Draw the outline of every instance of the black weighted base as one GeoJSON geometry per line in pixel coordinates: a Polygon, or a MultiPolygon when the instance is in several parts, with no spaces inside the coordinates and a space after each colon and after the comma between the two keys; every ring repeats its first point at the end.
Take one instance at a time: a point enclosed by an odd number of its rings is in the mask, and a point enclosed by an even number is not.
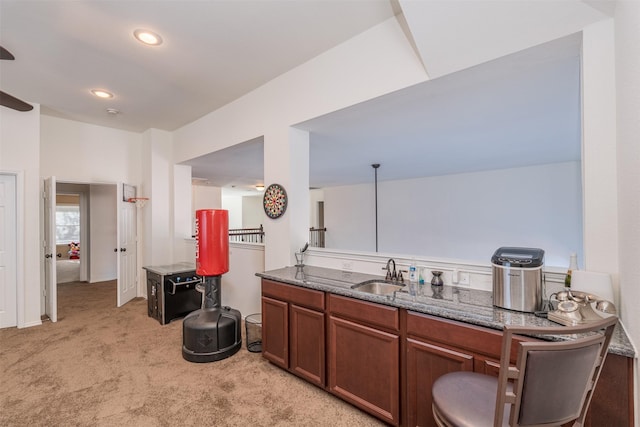
{"type": "Polygon", "coordinates": [[[183,319],[183,343],[182,354],[184,359],[191,362],[201,363],[221,360],[234,354],[242,347],[241,326],[241,316],[240,311],[227,307],[207,308],[196,310],[183,319]]]}

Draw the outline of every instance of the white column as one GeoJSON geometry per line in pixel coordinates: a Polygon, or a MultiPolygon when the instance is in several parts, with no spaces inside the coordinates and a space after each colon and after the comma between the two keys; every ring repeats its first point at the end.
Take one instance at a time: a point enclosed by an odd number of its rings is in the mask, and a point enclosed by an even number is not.
{"type": "Polygon", "coordinates": [[[288,198],[286,213],[277,219],[272,219],[264,215],[265,242],[265,269],[269,270],[295,264],[294,252],[300,248],[308,241],[309,213],[309,132],[283,126],[264,135],[264,174],[265,186],[275,183],[282,185],[286,190],[288,198]]]}
{"type": "Polygon", "coordinates": [[[144,233],[143,266],[170,264],[173,260],[173,231],[174,227],[173,220],[174,215],[173,192],[174,186],[173,173],[174,169],[173,158],[172,135],[168,132],[155,129],[149,129],[143,135],[144,146],[143,155],[143,162],[145,169],[142,185],[138,195],[150,199],[141,211],[144,218],[144,233]]]}
{"type": "Polygon", "coordinates": [[[584,265],[580,269],[612,273],[614,277],[614,286],[617,286],[618,260],[618,212],[616,153],[616,116],[614,27],[612,18],[585,27],[583,33],[582,70],[583,126],[582,160],[583,170],[584,235],[584,265]]]}

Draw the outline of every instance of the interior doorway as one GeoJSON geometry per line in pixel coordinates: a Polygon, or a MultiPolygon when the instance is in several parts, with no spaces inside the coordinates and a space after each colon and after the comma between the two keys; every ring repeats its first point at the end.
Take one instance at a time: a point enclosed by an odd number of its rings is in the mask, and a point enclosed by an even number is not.
{"type": "MultiPolygon", "coordinates": [[[[52,219],[54,245],[51,252],[55,261],[55,285],[46,282],[43,305],[46,317],[53,321],[64,318],[65,313],[57,313],[58,284],[62,287],[78,282],[91,283],[112,281],[118,279],[118,253],[114,251],[118,246],[117,238],[118,222],[118,184],[73,183],[60,181],[55,183],[55,212],[52,219]],[[57,307],[49,307],[54,302],[57,307]]],[[[117,301],[113,300],[115,306],[117,301]]]]}
{"type": "Polygon", "coordinates": [[[81,281],[80,267],[81,261],[85,257],[82,250],[85,246],[82,238],[86,231],[81,229],[81,220],[84,216],[81,211],[80,206],[80,194],[66,194],[58,191],[56,195],[56,272],[57,284],[86,281],[86,274],[81,281]]]}
{"type": "MultiPolygon", "coordinates": [[[[54,322],[58,320],[57,305],[57,270],[55,263],[59,252],[56,246],[56,195],[61,194],[79,194],[79,220],[71,223],[70,227],[77,227],[79,222],[80,233],[72,236],[72,240],[76,238],[82,242],[77,254],[70,246],[67,252],[70,256],[76,254],[80,262],[80,280],[90,283],[116,281],[118,288],[116,306],[120,307],[138,295],[137,246],[137,203],[132,202],[131,197],[135,198],[135,187],[121,183],[114,184],[96,183],[58,183],[55,176],[44,178],[42,222],[44,249],[44,257],[42,262],[44,282],[41,303],[43,316],[54,322]]],[[[75,206],[75,202],[67,204],[75,206]]]]}
{"type": "Polygon", "coordinates": [[[73,282],[86,282],[90,281],[89,270],[89,261],[91,254],[90,238],[89,203],[91,192],[91,184],[85,184],[58,182],[56,186],[56,209],[55,218],[56,240],[56,282],[59,284],[73,282]]]}

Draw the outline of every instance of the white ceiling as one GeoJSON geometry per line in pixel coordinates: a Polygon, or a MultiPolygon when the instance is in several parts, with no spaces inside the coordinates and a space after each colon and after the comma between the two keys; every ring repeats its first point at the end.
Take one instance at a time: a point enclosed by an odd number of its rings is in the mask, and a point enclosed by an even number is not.
{"type": "MultiPolygon", "coordinates": [[[[580,158],[579,64],[580,35],[576,35],[510,55],[498,49],[482,49],[488,56],[476,59],[472,45],[454,50],[449,44],[460,42],[457,17],[470,13],[457,2],[398,0],[263,0],[123,1],[0,0],[0,44],[17,56],[15,61],[0,61],[0,89],[29,102],[39,103],[44,114],[137,132],[155,128],[172,131],[240,97],[264,83],[396,14],[432,81],[297,125],[311,132],[310,185],[315,187],[371,181],[371,163],[380,163],[379,179],[388,180],[580,158]],[[160,47],[142,46],[131,36],[136,27],[158,31],[166,42],[160,47]],[[92,87],[114,91],[115,99],[104,101],[89,95],[92,87]],[[435,11],[451,17],[449,27],[433,23],[435,11]],[[446,63],[451,51],[456,51],[456,63],[446,63]],[[121,110],[119,116],[108,115],[106,108],[121,110]]],[[[480,13],[501,31],[465,32],[474,34],[477,46],[493,46],[492,38],[510,34],[503,27],[519,22],[544,32],[535,36],[546,41],[572,32],[611,13],[611,8],[600,12],[597,1],[564,0],[556,2],[519,2],[518,12],[504,9],[506,2],[484,2],[480,13]],[[556,6],[568,13],[553,15],[556,6]],[[538,24],[544,19],[549,28],[538,24]]],[[[223,187],[255,185],[263,180],[262,139],[258,139],[192,160],[193,175],[223,187]]]]}
{"type": "Polygon", "coordinates": [[[0,89],[25,101],[41,104],[42,113],[94,124],[139,132],[152,128],[172,131],[238,98],[270,80],[394,15],[390,0],[315,0],[293,1],[271,0],[176,0],[154,1],[130,0],[111,1],[19,0],[0,0],[0,44],[16,57],[15,61],[0,61],[0,89]],[[139,28],[153,30],[162,36],[164,43],[156,48],[142,45],[133,38],[133,31],[139,28]],[[94,88],[103,88],[115,94],[112,100],[97,99],[88,92],[94,88]],[[114,117],[106,112],[107,108],[116,108],[122,113],[114,117]]]}
{"type": "MultiPolygon", "coordinates": [[[[318,188],[330,186],[372,182],[374,178],[372,164],[379,163],[378,177],[380,181],[405,179],[580,160],[580,35],[576,34],[435,79],[296,125],[296,127],[310,131],[310,186],[318,188]]],[[[207,180],[210,185],[241,188],[263,182],[263,140],[259,138],[186,162],[192,166],[193,176],[207,180]]]]}
{"type": "Polygon", "coordinates": [[[374,174],[371,164],[378,163],[378,180],[397,180],[580,160],[581,127],[580,90],[580,35],[576,34],[407,88],[349,108],[314,119],[296,126],[311,131],[310,160],[310,186],[319,187],[372,182],[374,174]]]}

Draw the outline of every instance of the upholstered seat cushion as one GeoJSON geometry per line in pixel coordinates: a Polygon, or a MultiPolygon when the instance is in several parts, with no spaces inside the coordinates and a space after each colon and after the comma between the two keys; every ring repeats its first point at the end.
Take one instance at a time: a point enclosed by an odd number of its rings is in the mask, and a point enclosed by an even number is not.
{"type": "MultiPolygon", "coordinates": [[[[464,371],[450,373],[442,376],[434,382],[432,394],[434,408],[448,425],[460,427],[493,427],[495,405],[498,385],[497,378],[477,373],[464,371]]],[[[503,426],[509,426],[509,405],[505,405],[505,411],[503,421],[503,426]]]]}

